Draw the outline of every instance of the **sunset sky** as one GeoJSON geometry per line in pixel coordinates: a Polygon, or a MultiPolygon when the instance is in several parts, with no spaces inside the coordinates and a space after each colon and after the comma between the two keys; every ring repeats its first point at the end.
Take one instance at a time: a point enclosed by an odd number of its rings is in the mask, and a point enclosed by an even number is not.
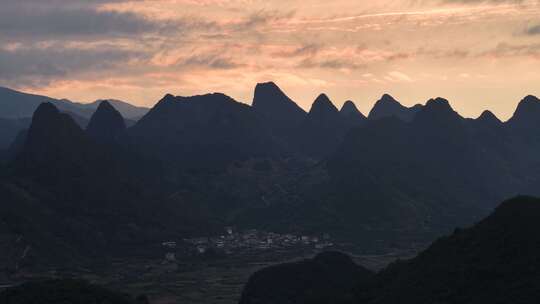
{"type": "Polygon", "coordinates": [[[150,107],[165,94],[190,95],[211,92],[223,92],[240,101],[250,103],[256,82],[274,81],[293,99],[307,110],[318,93],[326,92],[338,107],[350,98],[365,114],[383,93],[389,93],[406,105],[412,105],[439,96],[447,98],[458,112],[467,117],[476,117],[485,109],[490,109],[503,120],[509,118],[521,98],[528,94],[540,95],[540,1],[468,0],[333,0],[291,0],[287,1],[237,0],[0,0],[0,85],[54,97],[86,102],[101,98],[115,98],[150,107]]]}

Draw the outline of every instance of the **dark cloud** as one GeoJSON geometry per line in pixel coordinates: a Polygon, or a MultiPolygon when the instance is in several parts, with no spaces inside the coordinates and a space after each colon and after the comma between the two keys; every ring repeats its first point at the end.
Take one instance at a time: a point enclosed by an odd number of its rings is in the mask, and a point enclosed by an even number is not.
{"type": "Polygon", "coordinates": [[[494,48],[479,54],[480,57],[495,57],[500,58],[521,56],[530,57],[540,59],[540,43],[528,44],[512,44],[504,42],[505,43],[500,43],[494,48]]]}
{"type": "Polygon", "coordinates": [[[116,35],[130,35],[161,30],[170,25],[154,21],[132,13],[98,10],[96,5],[113,2],[109,0],[93,0],[85,2],[61,0],[41,1],[30,0],[16,1],[10,0],[6,3],[2,3],[0,11],[0,37],[16,39],[31,38],[38,38],[42,40],[52,38],[93,36],[116,35]]]}
{"type": "Polygon", "coordinates": [[[54,46],[46,48],[35,48],[10,50],[0,49],[0,82],[5,85],[21,86],[19,85],[34,86],[46,85],[54,80],[68,78],[82,73],[89,74],[94,72],[105,73],[114,69],[120,69],[130,61],[136,59],[146,59],[145,55],[140,53],[127,50],[113,49],[93,49],[89,50],[69,49],[54,46]]]}
{"type": "Polygon", "coordinates": [[[311,68],[334,69],[351,69],[356,70],[361,69],[365,69],[366,65],[362,63],[359,63],[353,60],[347,59],[339,59],[327,59],[319,60],[307,59],[303,60],[299,63],[297,67],[302,68],[310,69],[311,68]]]}
{"type": "Polygon", "coordinates": [[[288,12],[273,10],[260,10],[249,15],[243,20],[233,25],[233,29],[236,31],[245,31],[254,30],[262,26],[266,25],[270,23],[290,19],[295,15],[295,11],[286,11],[288,12]]]}
{"type": "Polygon", "coordinates": [[[530,27],[524,32],[528,35],[540,35],[540,25],[536,25],[534,26],[530,27]]]}
{"type": "Polygon", "coordinates": [[[235,62],[232,58],[223,55],[219,53],[203,53],[199,54],[195,54],[181,59],[176,62],[174,66],[183,68],[188,67],[201,67],[213,69],[219,69],[221,70],[232,69],[244,66],[243,64],[235,62]]]}
{"type": "Polygon", "coordinates": [[[280,51],[273,53],[274,56],[286,58],[298,57],[309,56],[313,56],[320,52],[322,50],[322,46],[317,44],[306,44],[292,50],[288,50],[280,51]]]}

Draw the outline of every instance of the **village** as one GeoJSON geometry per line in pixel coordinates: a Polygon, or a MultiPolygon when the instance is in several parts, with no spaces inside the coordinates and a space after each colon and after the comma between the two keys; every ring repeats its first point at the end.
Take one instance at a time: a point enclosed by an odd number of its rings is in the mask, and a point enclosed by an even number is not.
{"type": "Polygon", "coordinates": [[[173,251],[176,251],[182,248],[193,254],[205,255],[209,252],[226,255],[259,251],[274,250],[301,249],[322,250],[334,246],[329,234],[323,234],[319,236],[305,235],[296,235],[291,233],[283,234],[252,229],[243,231],[235,231],[233,227],[225,227],[223,235],[208,237],[199,237],[183,239],[183,246],[174,241],[167,241],[160,244],[170,251],[167,259],[174,259],[173,251]]]}

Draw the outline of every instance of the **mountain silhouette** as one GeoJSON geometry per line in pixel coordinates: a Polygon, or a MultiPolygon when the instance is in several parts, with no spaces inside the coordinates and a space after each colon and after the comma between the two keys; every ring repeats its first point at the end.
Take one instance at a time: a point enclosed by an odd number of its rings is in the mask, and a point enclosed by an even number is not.
{"type": "Polygon", "coordinates": [[[107,101],[102,101],[99,105],[96,111],[91,118],[86,131],[90,136],[102,142],[114,142],[126,129],[125,121],[121,114],[107,101]]]}
{"type": "Polygon", "coordinates": [[[394,116],[404,121],[411,121],[416,113],[421,109],[422,105],[416,105],[410,108],[408,108],[402,105],[391,96],[385,93],[375,104],[367,117],[371,120],[375,120],[380,119],[385,117],[394,116]]]}

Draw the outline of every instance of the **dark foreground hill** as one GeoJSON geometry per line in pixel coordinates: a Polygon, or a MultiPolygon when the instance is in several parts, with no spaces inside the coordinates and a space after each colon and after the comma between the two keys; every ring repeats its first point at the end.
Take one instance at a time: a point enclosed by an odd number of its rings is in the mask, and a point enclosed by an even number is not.
{"type": "Polygon", "coordinates": [[[253,274],[244,289],[240,303],[244,304],[283,303],[302,303],[306,304],[338,302],[343,303],[353,303],[353,290],[356,283],[369,280],[374,274],[368,270],[355,264],[347,255],[337,252],[324,252],[311,259],[268,267],[253,274]]]}
{"type": "Polygon", "coordinates": [[[0,292],[0,303],[7,304],[36,304],[40,303],[61,304],[65,303],[82,304],[147,304],[148,302],[144,296],[134,299],[127,295],[104,288],[99,286],[93,285],[81,280],[51,280],[47,281],[39,281],[27,283],[0,292]]]}
{"type": "MultiPolygon", "coordinates": [[[[540,228],[540,199],[522,196],[504,202],[489,216],[472,227],[464,230],[457,229],[452,235],[438,239],[427,249],[411,260],[395,262],[368,280],[355,278],[345,274],[341,278],[355,280],[354,300],[336,301],[328,301],[329,294],[320,297],[318,302],[314,298],[313,303],[354,303],[371,304],[411,303],[422,304],[439,303],[443,304],[472,303],[535,303],[540,296],[540,234],[537,233],[540,228]]],[[[294,267],[289,264],[266,269],[255,274],[247,285],[241,303],[286,303],[282,301],[273,301],[281,296],[287,298],[290,303],[306,303],[291,295],[310,293],[312,285],[298,285],[291,283],[291,288],[283,290],[277,287],[291,278],[309,276],[311,281],[326,281],[326,286],[330,286],[325,276],[312,273],[309,268],[294,267]],[[268,296],[261,290],[276,290],[274,294],[268,296]]],[[[326,265],[331,269],[340,269],[340,262],[334,260],[334,264],[326,265]]],[[[342,292],[337,292],[334,299],[340,299],[342,292]]],[[[341,286],[351,285],[350,280],[341,286]]]]}

